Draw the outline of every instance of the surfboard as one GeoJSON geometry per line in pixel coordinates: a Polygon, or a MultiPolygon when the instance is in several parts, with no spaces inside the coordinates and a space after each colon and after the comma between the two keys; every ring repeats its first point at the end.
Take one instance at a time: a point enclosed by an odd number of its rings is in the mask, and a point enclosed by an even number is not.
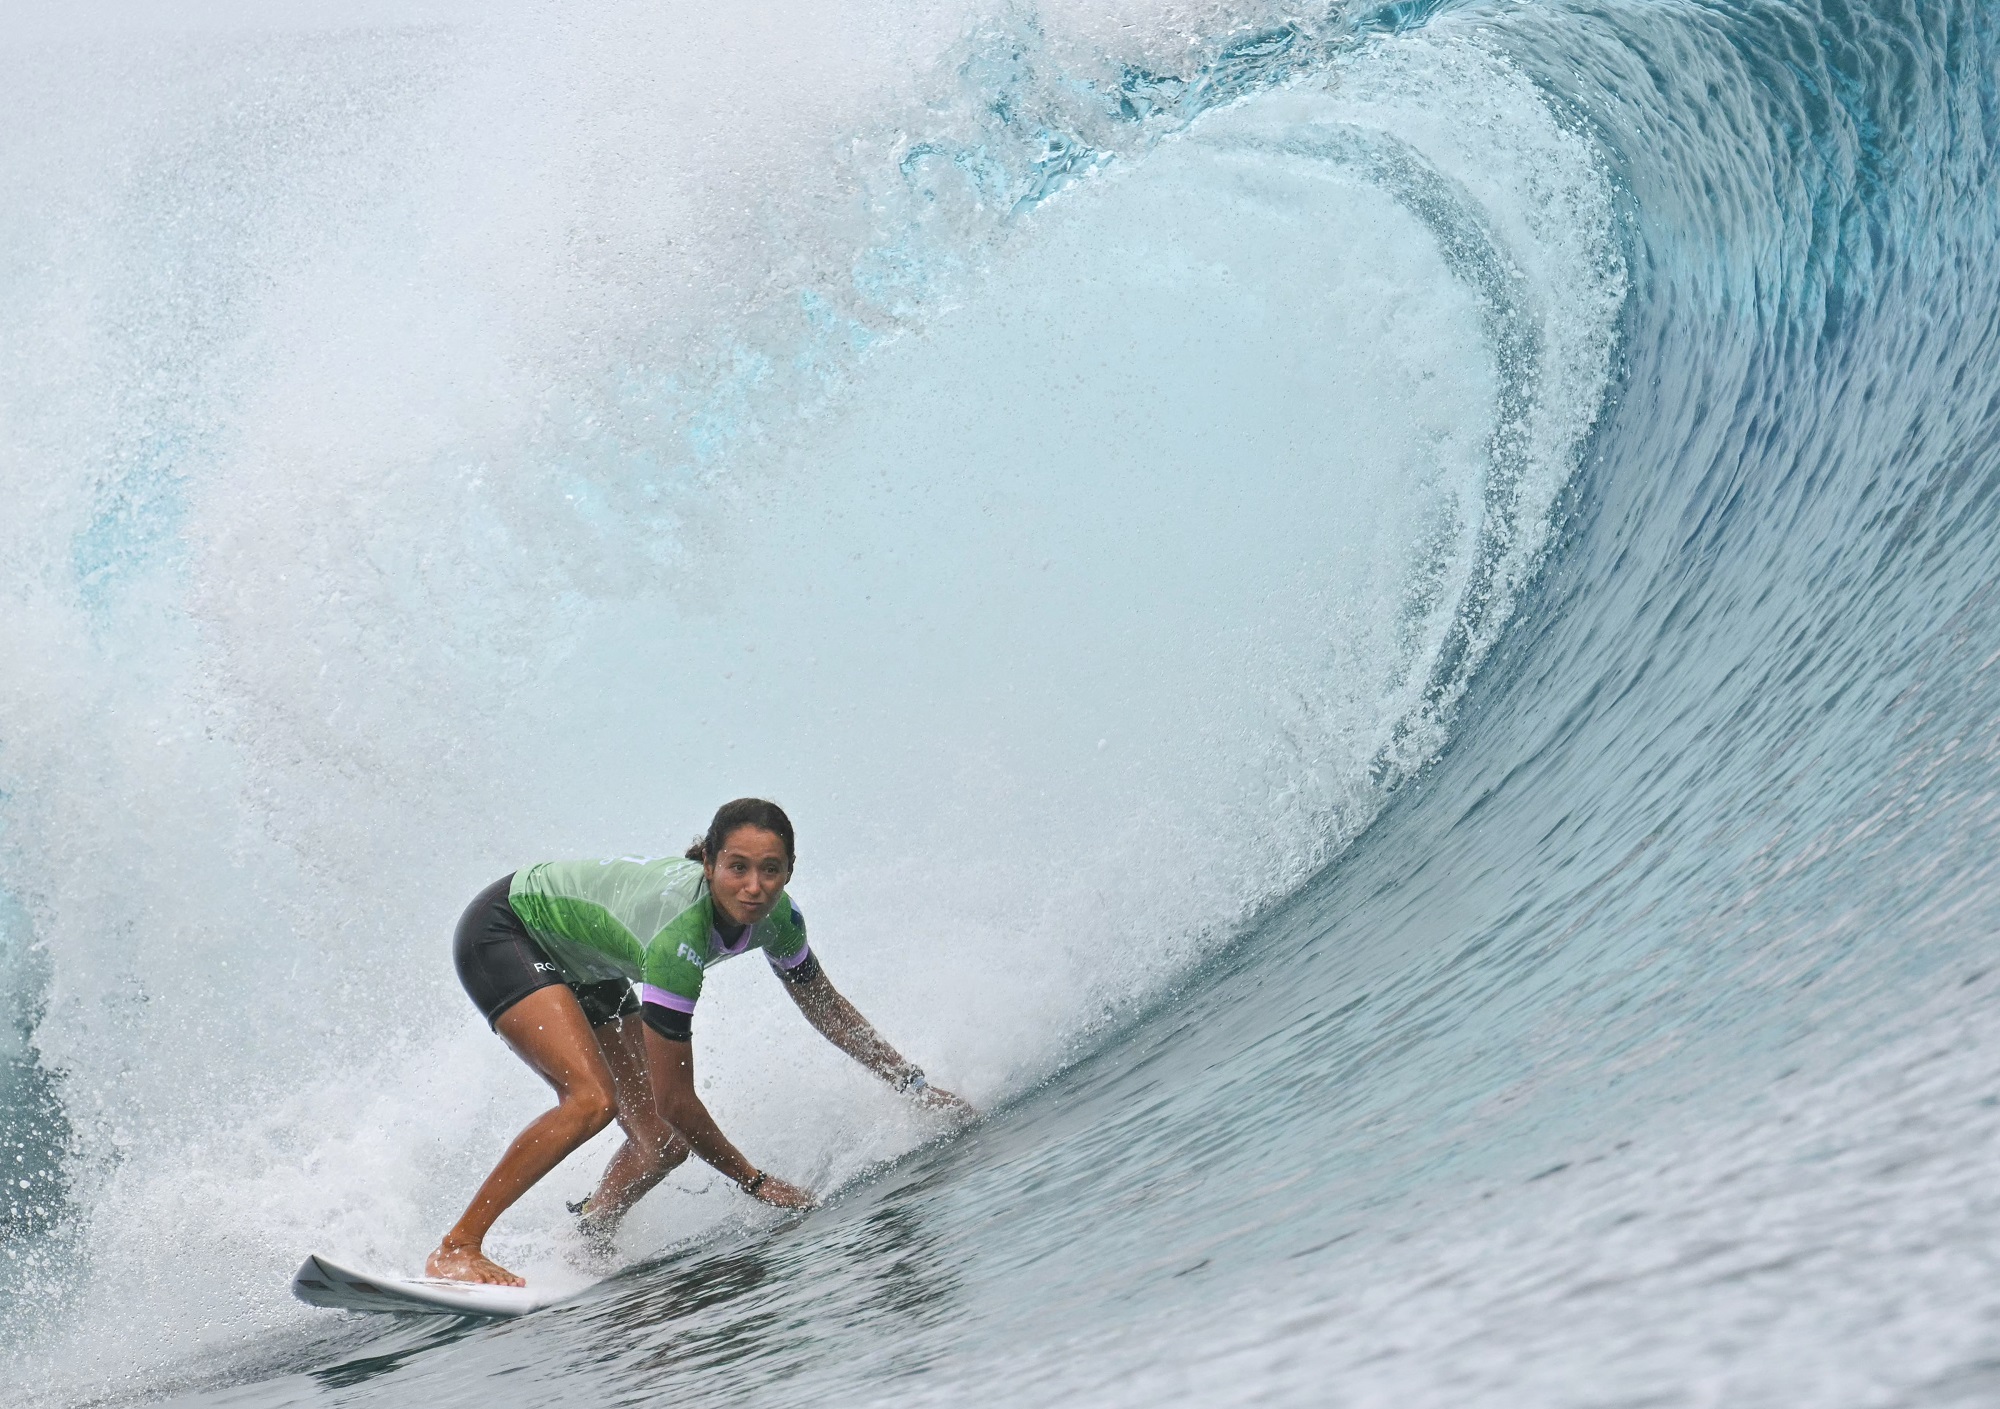
{"type": "Polygon", "coordinates": [[[520,1316],[549,1306],[571,1294],[545,1291],[532,1287],[495,1286],[427,1278],[399,1278],[358,1272],[318,1255],[309,1255],[294,1276],[290,1290],[302,1301],[318,1307],[357,1311],[456,1315],[500,1318],[520,1316]]]}

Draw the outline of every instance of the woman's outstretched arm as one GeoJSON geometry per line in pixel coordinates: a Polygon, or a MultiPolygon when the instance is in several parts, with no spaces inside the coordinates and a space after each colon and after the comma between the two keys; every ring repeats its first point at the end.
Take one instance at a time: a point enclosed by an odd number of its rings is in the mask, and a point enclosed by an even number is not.
{"type": "Polygon", "coordinates": [[[805,1017],[828,1041],[895,1088],[927,1107],[967,1118],[976,1118],[977,1110],[951,1092],[929,1085],[920,1069],[901,1056],[833,986],[820,966],[808,979],[786,982],[785,986],[805,1017]]]}
{"type": "Polygon", "coordinates": [[[656,1107],[661,1115],[701,1158],[761,1201],[785,1208],[810,1208],[816,1204],[810,1192],[759,1170],[723,1135],[694,1088],[692,1042],[667,1039],[649,1026],[645,1033],[647,1063],[656,1107]]]}

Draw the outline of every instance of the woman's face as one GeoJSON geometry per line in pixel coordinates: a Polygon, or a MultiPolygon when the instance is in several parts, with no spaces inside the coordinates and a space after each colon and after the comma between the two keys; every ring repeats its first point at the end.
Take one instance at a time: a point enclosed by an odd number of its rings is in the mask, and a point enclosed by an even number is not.
{"type": "Polygon", "coordinates": [[[704,866],[715,906],[733,924],[754,925],[769,915],[791,874],[783,840],[775,833],[754,825],[738,826],[724,838],[719,855],[704,866]]]}

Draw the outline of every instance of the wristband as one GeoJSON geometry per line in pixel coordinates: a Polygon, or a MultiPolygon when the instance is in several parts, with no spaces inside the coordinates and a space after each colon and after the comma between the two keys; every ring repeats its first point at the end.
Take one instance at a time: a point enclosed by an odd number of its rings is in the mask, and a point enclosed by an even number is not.
{"type": "Polygon", "coordinates": [[[755,1197],[766,1180],[766,1173],[760,1170],[753,1173],[751,1177],[741,1183],[740,1187],[748,1195],[755,1197]]]}
{"type": "Polygon", "coordinates": [[[928,1084],[924,1074],[920,1068],[910,1065],[893,1083],[894,1089],[900,1094],[909,1094],[927,1089],[928,1084]]]}

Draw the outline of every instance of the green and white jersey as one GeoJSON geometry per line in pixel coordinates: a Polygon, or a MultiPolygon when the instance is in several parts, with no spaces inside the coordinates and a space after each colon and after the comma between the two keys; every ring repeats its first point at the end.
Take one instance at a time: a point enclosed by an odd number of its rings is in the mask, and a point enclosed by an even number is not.
{"type": "Polygon", "coordinates": [[[781,894],[770,915],[728,942],[717,932],[709,888],[700,863],[681,858],[625,858],[544,862],[515,873],[508,893],[512,909],[572,985],[615,979],[640,982],[642,1004],[682,1015],[661,1028],[667,1036],[684,1037],[708,966],[758,947],[781,975],[799,982],[818,971],[808,947],[803,916],[788,894],[781,894]]]}

